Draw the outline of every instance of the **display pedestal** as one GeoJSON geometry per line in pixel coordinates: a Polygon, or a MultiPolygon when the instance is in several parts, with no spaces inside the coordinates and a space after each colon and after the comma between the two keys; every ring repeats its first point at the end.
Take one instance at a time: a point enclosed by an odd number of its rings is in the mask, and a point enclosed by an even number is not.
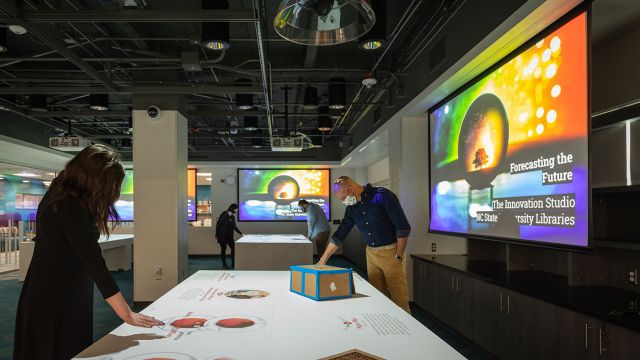
{"type": "Polygon", "coordinates": [[[235,269],[240,270],[289,270],[289,267],[295,265],[308,265],[313,263],[313,244],[307,238],[302,235],[247,235],[236,241],[235,258],[235,269]]]}

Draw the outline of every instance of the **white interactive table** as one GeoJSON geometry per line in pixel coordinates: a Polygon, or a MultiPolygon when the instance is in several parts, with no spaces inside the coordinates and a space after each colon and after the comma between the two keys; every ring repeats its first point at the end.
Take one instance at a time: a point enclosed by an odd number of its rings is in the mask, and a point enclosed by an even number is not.
{"type": "MultiPolygon", "coordinates": [[[[101,236],[98,241],[107,267],[110,271],[127,271],[131,269],[132,257],[133,234],[112,234],[108,239],[104,236],[101,236]]],[[[35,242],[31,241],[25,241],[20,243],[20,258],[19,281],[23,281],[26,277],[27,271],[30,264],[35,246],[35,242]]]]}
{"type": "Polygon", "coordinates": [[[288,270],[291,265],[307,265],[313,263],[313,243],[303,235],[255,234],[242,236],[235,244],[235,269],[240,270],[288,270]]]}
{"type": "Polygon", "coordinates": [[[317,302],[289,292],[289,271],[199,271],[146,308],[143,313],[165,321],[165,326],[148,329],[123,324],[78,355],[76,359],[116,360],[121,359],[164,359],[197,360],[232,359],[290,360],[320,359],[354,349],[385,359],[435,359],[439,360],[460,359],[464,357],[356,274],[353,278],[357,294],[354,298],[317,302]]]}

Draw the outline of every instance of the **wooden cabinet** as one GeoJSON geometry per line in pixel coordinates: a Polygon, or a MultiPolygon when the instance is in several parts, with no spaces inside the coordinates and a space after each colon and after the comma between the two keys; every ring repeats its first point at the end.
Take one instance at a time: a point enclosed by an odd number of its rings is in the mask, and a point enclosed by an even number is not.
{"type": "Polygon", "coordinates": [[[426,310],[458,332],[501,359],[565,359],[594,360],[599,359],[624,360],[637,359],[640,355],[640,333],[610,324],[603,325],[602,321],[573,311],[484,281],[458,271],[423,260],[417,259],[414,263],[414,299],[417,305],[426,310]]]}

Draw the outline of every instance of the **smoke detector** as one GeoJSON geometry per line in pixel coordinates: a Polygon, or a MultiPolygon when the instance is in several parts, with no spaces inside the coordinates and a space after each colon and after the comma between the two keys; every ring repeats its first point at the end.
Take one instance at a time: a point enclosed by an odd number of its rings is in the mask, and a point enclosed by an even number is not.
{"type": "Polygon", "coordinates": [[[362,80],[362,85],[363,85],[370,89],[371,88],[378,83],[376,79],[371,72],[362,80]]]}

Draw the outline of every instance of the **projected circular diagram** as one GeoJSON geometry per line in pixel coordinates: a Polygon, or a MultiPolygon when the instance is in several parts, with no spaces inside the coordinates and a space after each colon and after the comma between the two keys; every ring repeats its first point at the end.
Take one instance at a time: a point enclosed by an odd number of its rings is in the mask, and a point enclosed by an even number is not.
{"type": "Polygon", "coordinates": [[[212,316],[204,315],[200,315],[190,314],[192,315],[174,317],[168,320],[164,321],[165,324],[162,328],[165,330],[170,331],[176,329],[179,331],[191,331],[210,330],[215,327],[215,320],[212,316]]]}
{"type": "Polygon", "coordinates": [[[271,180],[268,186],[268,192],[270,199],[279,204],[287,204],[291,202],[297,198],[300,192],[300,186],[298,182],[293,177],[286,175],[280,175],[271,180]]]}
{"type": "Polygon", "coordinates": [[[160,352],[156,353],[150,353],[138,355],[131,357],[126,358],[125,360],[196,360],[195,358],[189,355],[184,354],[180,353],[166,352],[160,352]]]}
{"type": "Polygon", "coordinates": [[[496,95],[488,93],[479,96],[473,101],[467,110],[463,119],[459,135],[458,146],[458,157],[466,178],[472,189],[488,188],[497,175],[501,165],[506,156],[509,134],[508,117],[503,103],[496,95]]]}
{"type": "Polygon", "coordinates": [[[234,299],[256,299],[263,298],[269,296],[269,292],[260,290],[255,290],[244,289],[238,290],[229,291],[224,294],[226,297],[234,299]]]}
{"type": "Polygon", "coordinates": [[[241,315],[239,316],[230,316],[218,317],[215,319],[213,324],[219,331],[232,332],[253,331],[261,328],[266,325],[266,321],[258,317],[241,315]]]}

